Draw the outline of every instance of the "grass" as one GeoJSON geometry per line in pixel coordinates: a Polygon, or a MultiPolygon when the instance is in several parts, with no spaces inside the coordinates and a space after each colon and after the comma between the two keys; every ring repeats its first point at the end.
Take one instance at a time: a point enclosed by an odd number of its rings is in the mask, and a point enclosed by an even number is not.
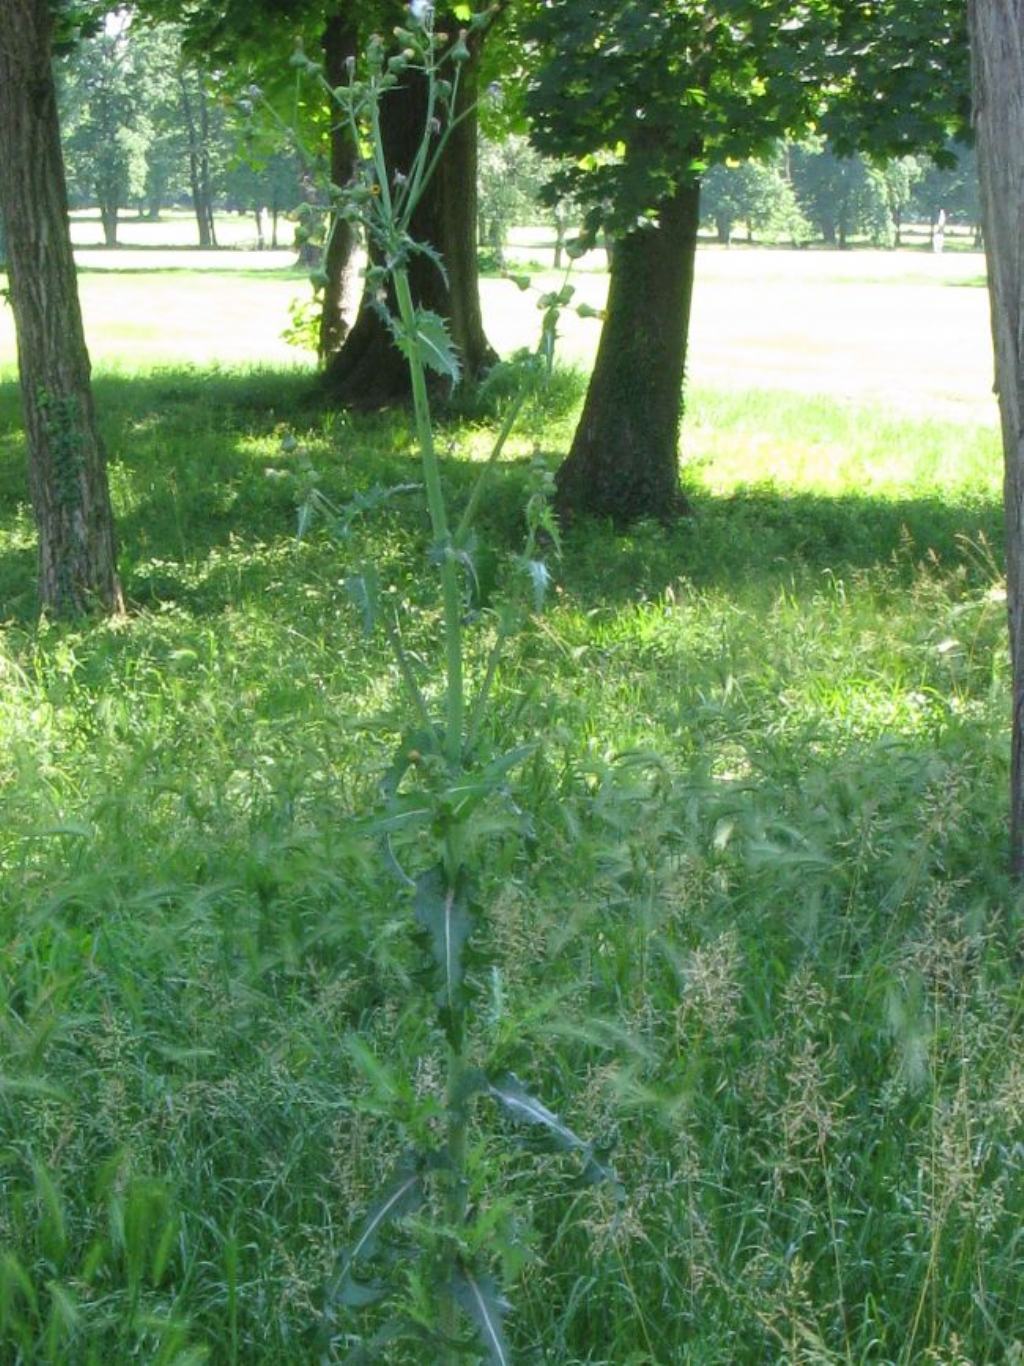
{"type": "MultiPolygon", "coordinates": [[[[708,1363],[992,1362],[1021,1360],[1024,1124],[1020,896],[1003,875],[1007,689],[998,458],[993,428],[773,390],[697,388],[688,409],[685,476],[694,514],[676,527],[586,528],[569,536],[551,609],[501,670],[497,722],[506,740],[541,738],[517,796],[533,821],[528,847],[496,845],[486,900],[500,971],[485,981],[476,1052],[519,1074],[575,1127],[610,1146],[626,1203],[581,1185],[574,1160],[474,1138],[473,1190],[517,1249],[509,1333],[521,1362],[626,1366],[708,1363]]],[[[318,534],[298,543],[281,428],[294,429],[335,497],[408,478],[413,457],[405,419],[320,414],[302,372],[139,371],[99,377],[131,613],[121,622],[73,628],[34,622],[32,550],[13,385],[0,388],[0,1276],[0,1359],[21,1362],[317,1362],[323,1282],[401,1145],[379,1087],[347,1042],[354,1032],[422,1097],[438,1088],[440,1051],[416,1010],[406,904],[371,858],[356,857],[345,828],[372,799],[404,720],[387,648],[362,636],[344,593],[345,556],[318,534]]],[[[564,450],[581,384],[567,375],[513,448],[488,506],[480,575],[485,602],[517,543],[525,464],[533,448],[564,450]]],[[[434,652],[422,521],[398,501],[356,530],[350,557],[372,552],[385,580],[429,609],[407,629],[414,654],[434,652]]],[[[446,434],[461,458],[481,453],[489,416],[451,418],[446,434]]],[[[418,1363],[416,1348],[397,1342],[377,1359],[418,1363]]],[[[468,459],[450,459],[452,485],[468,489],[468,459]]]]}

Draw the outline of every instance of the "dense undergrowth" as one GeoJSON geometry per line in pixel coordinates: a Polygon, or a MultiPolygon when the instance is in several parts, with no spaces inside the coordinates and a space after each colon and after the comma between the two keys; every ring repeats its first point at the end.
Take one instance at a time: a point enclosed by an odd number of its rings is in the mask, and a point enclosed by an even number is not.
{"type": "MultiPolygon", "coordinates": [[[[1024,1086],[1021,900],[1003,876],[1007,698],[995,437],[764,395],[698,395],[689,422],[691,517],[673,528],[578,527],[569,534],[553,606],[501,669],[496,717],[505,741],[540,740],[521,777],[531,837],[495,846],[488,898],[497,969],[481,982],[480,1043],[610,1149],[626,1198],[583,1185],[574,1161],[476,1138],[470,1170],[488,1197],[517,1291],[508,1330],[520,1361],[544,1363],[979,1362],[1024,1359],[1024,1086]]],[[[287,424],[337,496],[411,476],[405,419],[319,416],[302,376],[170,373],[98,383],[109,438],[130,616],[79,629],[33,622],[33,555],[12,386],[0,391],[0,1174],[0,1360],[16,1362],[317,1362],[323,1284],[399,1145],[386,1120],[403,1085],[421,1097],[440,1085],[441,1055],[411,1004],[406,900],[345,839],[346,824],[372,800],[399,728],[397,681],[385,647],[362,637],[344,592],[345,563],[328,539],[294,540],[295,494],[278,438],[287,424]]],[[[505,467],[485,513],[491,552],[479,569],[483,607],[518,537],[525,456],[563,449],[579,387],[566,376],[505,467]]],[[[370,540],[385,583],[417,601],[427,529],[397,502],[353,531],[353,560],[370,540]]],[[[481,449],[489,415],[462,414],[448,429],[460,458],[481,449]]],[[[430,613],[410,625],[412,650],[434,649],[430,613]]],[[[468,488],[470,470],[452,458],[450,479],[468,488]]]]}

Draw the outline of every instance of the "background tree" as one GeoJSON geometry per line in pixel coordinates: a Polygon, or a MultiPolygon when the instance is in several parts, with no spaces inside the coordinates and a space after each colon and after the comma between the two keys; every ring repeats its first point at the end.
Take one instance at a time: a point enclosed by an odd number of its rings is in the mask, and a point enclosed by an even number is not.
{"type": "MultiPolygon", "coordinates": [[[[444,271],[422,254],[410,262],[410,281],[416,303],[446,318],[465,378],[471,380],[482,374],[496,358],[484,331],[479,292],[477,251],[478,115],[481,57],[491,25],[474,27],[467,39],[471,57],[462,64],[453,118],[458,121],[434,176],[419,204],[410,230],[414,240],[432,245],[443,261],[444,271]]],[[[326,371],[327,390],[335,401],[352,406],[380,406],[408,396],[407,369],[370,290],[364,297],[351,332],[326,371]]],[[[426,118],[426,90],[422,79],[410,72],[383,104],[381,117],[387,162],[401,174],[410,168],[426,118]]],[[[433,20],[436,30],[455,36],[473,12],[469,4],[440,5],[433,20]]],[[[492,22],[505,6],[493,5],[492,22]]],[[[396,7],[399,19],[408,11],[396,7]]]]}
{"type": "MultiPolygon", "coordinates": [[[[266,129],[261,130],[260,159],[285,150],[281,127],[296,126],[308,162],[303,190],[308,230],[321,247],[326,236],[327,199],[317,188],[321,180],[345,184],[354,170],[357,151],[335,105],[310,81],[297,92],[295,69],[288,63],[297,37],[310,53],[320,49],[327,81],[337,86],[346,78],[346,60],[356,52],[360,34],[375,22],[395,24],[402,11],[392,0],[392,13],[385,14],[385,0],[251,0],[136,0],[135,11],[148,23],[180,25],[184,55],[195,71],[217,70],[217,96],[271,107],[278,119],[272,147],[266,129]],[[254,85],[260,92],[255,103],[250,96],[254,85]]],[[[346,335],[340,308],[354,267],[356,235],[343,223],[327,239],[325,251],[316,250],[316,268],[327,276],[321,296],[320,350],[324,356],[335,353],[346,335]]],[[[197,87],[194,74],[182,87],[195,163],[192,173],[194,201],[201,207],[207,200],[203,185],[217,174],[203,171],[203,120],[215,124],[220,110],[209,98],[209,80],[197,87]]],[[[211,236],[200,219],[200,235],[211,236]]]]}
{"type": "Polygon", "coordinates": [[[886,194],[889,217],[892,223],[894,246],[902,246],[902,230],[906,216],[912,209],[915,203],[915,189],[924,174],[924,164],[919,157],[909,155],[890,160],[881,167],[880,171],[886,194]]]}
{"type": "Polygon", "coordinates": [[[177,102],[184,134],[191,202],[196,220],[200,248],[216,248],[215,205],[216,188],[213,147],[216,135],[215,125],[220,123],[209,92],[209,78],[201,65],[180,59],[176,70],[177,102]]]}
{"type": "MultiPolygon", "coordinates": [[[[321,49],[328,86],[346,80],[346,60],[377,30],[387,33],[410,18],[403,0],[266,0],[137,0],[137,9],[151,19],[180,22],[187,51],[223,65],[239,95],[254,82],[287,123],[298,113],[309,162],[303,231],[322,236],[312,221],[328,207],[314,188],[329,178],[339,186],[350,180],[358,153],[334,104],[317,82],[307,81],[297,100],[288,56],[297,35],[311,54],[321,49]]],[[[483,329],[479,298],[476,246],[477,126],[476,102],[484,28],[476,28],[470,36],[471,59],[463,70],[458,112],[460,123],[420,209],[413,235],[432,244],[445,262],[445,277],[424,259],[414,267],[413,292],[421,302],[447,318],[467,376],[478,374],[495,359],[483,329]]],[[[316,264],[324,304],[319,346],[326,359],[325,390],[335,402],[377,406],[408,395],[408,377],[370,294],[364,299],[351,332],[345,330],[339,309],[357,240],[344,222],[335,225],[326,241],[323,261],[316,264]]],[[[417,81],[407,81],[385,105],[383,115],[389,158],[400,168],[417,141],[425,112],[423,91],[417,81]]],[[[453,0],[437,7],[435,26],[454,35],[473,13],[468,0],[453,0]]],[[[489,32],[508,0],[496,0],[490,10],[489,32]]]]}
{"type": "Polygon", "coordinates": [[[1013,875],[1024,876],[1024,339],[1024,263],[1020,252],[1021,224],[1024,220],[1024,3],[1020,0],[971,0],[968,6],[974,89],[974,112],[998,389],[1003,439],[1008,614],[1012,677],[1012,724],[1010,858],[1013,875]]]}
{"type": "Polygon", "coordinates": [[[941,166],[930,161],[923,163],[921,176],[913,188],[914,210],[930,228],[933,235],[941,212],[950,223],[962,224],[974,230],[975,245],[981,246],[980,220],[981,216],[977,160],[973,147],[961,144],[950,144],[948,149],[949,157],[941,166]]]}
{"type": "Polygon", "coordinates": [[[154,118],[153,135],[147,150],[144,195],[144,214],[151,221],[159,219],[165,206],[184,203],[189,196],[185,135],[174,98],[162,103],[154,118]]]}
{"type": "Polygon", "coordinates": [[[571,157],[575,166],[555,181],[554,192],[570,187],[587,203],[591,229],[605,222],[617,231],[605,324],[582,418],[557,481],[562,512],[587,511],[620,519],[667,515],[680,504],[677,448],[695,245],[699,174],[706,166],[760,154],[777,138],[816,126],[838,154],[864,151],[877,160],[923,150],[940,158],[963,103],[963,14],[954,0],[886,0],[853,6],[825,0],[793,5],[754,0],[674,0],[593,7],[571,0],[553,0],[540,11],[533,32],[546,61],[530,96],[537,144],[543,152],[571,157]]]}
{"type": "Polygon", "coordinates": [[[281,216],[294,210],[300,199],[300,171],[294,155],[282,152],[272,152],[261,155],[259,149],[244,142],[241,150],[229,165],[222,177],[223,192],[232,208],[252,214],[257,237],[257,249],[268,247],[275,249],[279,246],[279,228],[281,216]]]}
{"type": "Polygon", "coordinates": [[[107,481],[105,452],[97,427],[69,233],[67,196],[52,62],[53,22],[47,0],[6,0],[0,8],[0,213],[8,246],[9,287],[17,334],[21,392],[28,443],[29,486],[38,535],[39,591],[43,607],[61,615],[98,606],[112,611],[122,605],[116,568],[114,529],[107,481]]]}
{"type": "Polygon", "coordinates": [[[479,242],[494,252],[498,265],[503,261],[503,251],[510,228],[550,217],[550,211],[542,206],[539,195],[551,170],[524,134],[509,132],[495,139],[481,138],[479,159],[479,242]]]}
{"type": "Polygon", "coordinates": [[[538,13],[533,32],[545,58],[529,99],[536,145],[546,154],[571,158],[571,166],[554,179],[553,194],[571,191],[586,205],[591,232],[607,226],[615,235],[606,317],[580,423],[557,480],[562,514],[585,512],[626,520],[642,516],[665,517],[684,506],[679,486],[678,437],[699,215],[700,178],[706,167],[767,152],[779,137],[804,127],[818,99],[814,79],[828,31],[814,7],[757,0],[666,0],[619,1],[601,9],[572,0],[554,0],[538,13]]]}
{"type": "Polygon", "coordinates": [[[780,144],[764,159],[751,159],[738,163],[712,166],[701,180],[702,217],[713,224],[719,244],[729,245],[737,222],[746,224],[748,239],[755,234],[772,241],[787,240],[794,243],[802,242],[809,236],[810,228],[797,200],[788,172],[788,153],[785,145],[780,144]]]}
{"type": "Polygon", "coordinates": [[[105,246],[115,247],[120,209],[144,198],[147,178],[147,155],[154,136],[153,114],[169,72],[164,64],[165,44],[152,38],[150,43],[131,35],[126,14],[118,24],[110,24],[76,48],[66,65],[61,112],[69,182],[79,195],[98,204],[105,246]]]}
{"type": "Polygon", "coordinates": [[[837,156],[831,147],[817,138],[802,141],[792,149],[790,158],[795,192],[806,216],[815,225],[826,244],[845,250],[854,236],[865,236],[875,245],[889,245],[894,241],[895,231],[890,209],[889,191],[884,171],[859,154],[837,156]]]}

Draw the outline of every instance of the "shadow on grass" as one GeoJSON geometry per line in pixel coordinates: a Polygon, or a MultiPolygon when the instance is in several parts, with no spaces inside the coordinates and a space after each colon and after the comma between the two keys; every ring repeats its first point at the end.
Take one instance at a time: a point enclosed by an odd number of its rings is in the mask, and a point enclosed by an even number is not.
{"type": "MultiPolygon", "coordinates": [[[[333,499],[343,502],[358,490],[418,477],[407,417],[402,411],[368,416],[324,411],[313,376],[279,371],[225,372],[162,370],[142,377],[100,376],[94,385],[109,450],[125,589],[132,603],[152,606],[169,600],[197,613],[214,612],[265,589],[268,577],[283,572],[267,565],[295,537],[296,482],[279,476],[297,461],[281,449],[281,435],[294,431],[333,499]]],[[[586,605],[623,603],[657,595],[684,578],[699,587],[772,591],[799,578],[890,565],[909,579],[922,559],[991,578],[1002,537],[1001,509],[995,500],[954,501],[934,494],[902,499],[865,496],[823,496],[756,487],[719,497],[692,491],[693,515],[668,528],[647,523],[622,534],[603,524],[583,524],[568,535],[560,576],[567,591],[586,605]]],[[[17,385],[0,385],[0,618],[30,620],[35,611],[35,555],[31,543],[17,385]]],[[[527,462],[509,462],[497,475],[481,519],[480,540],[490,556],[520,548],[527,462]]],[[[479,467],[451,458],[446,473],[456,501],[466,495],[479,467]]],[[[388,510],[388,526],[416,539],[423,534],[423,518],[407,507],[388,510]]],[[[558,400],[569,401],[569,385],[558,400]]]]}
{"type": "Polygon", "coordinates": [[[762,583],[769,592],[802,576],[843,575],[884,565],[909,580],[922,560],[947,569],[960,565],[987,582],[996,573],[993,557],[1000,557],[1003,533],[1001,505],[995,500],[950,501],[935,495],[898,499],[868,496],[831,496],[748,487],[724,497],[689,491],[693,513],[669,528],[646,523],[618,536],[608,527],[585,526],[573,531],[567,542],[567,565],[583,596],[594,601],[613,602],[659,595],[669,586],[685,579],[699,587],[748,590],[762,583]]]}

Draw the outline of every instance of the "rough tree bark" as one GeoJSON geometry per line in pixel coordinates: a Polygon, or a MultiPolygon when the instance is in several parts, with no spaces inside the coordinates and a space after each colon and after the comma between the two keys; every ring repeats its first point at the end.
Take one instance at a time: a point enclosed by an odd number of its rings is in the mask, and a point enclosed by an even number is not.
{"type": "Polygon", "coordinates": [[[678,474],[678,448],[684,374],[699,220],[699,183],[685,184],[660,206],[657,222],[627,233],[617,240],[612,257],[606,316],[582,414],[569,455],[557,473],[558,508],[565,520],[580,514],[608,517],[621,524],[644,517],[667,519],[686,509],[678,474]]]}
{"type": "Polygon", "coordinates": [[[1021,226],[1024,221],[1024,0],[969,0],[968,12],[972,59],[974,120],[977,139],[982,218],[987,259],[992,325],[1004,455],[1004,497],[1009,634],[1012,671],[1012,719],[1010,821],[1010,865],[1014,877],[1024,876],[1024,331],[1024,257],[1021,250],[1021,226]]]}
{"type": "Polygon", "coordinates": [[[16,326],[22,399],[27,433],[30,494],[38,532],[39,593],[44,610],[69,615],[97,607],[117,611],[123,606],[116,570],[114,528],[107,481],[105,452],[97,428],[90,384],[90,365],[84,338],[69,231],[66,188],[51,60],[52,24],[48,0],[4,0],[0,7],[0,208],[7,244],[10,297],[16,326]]]}
{"type": "MultiPolygon", "coordinates": [[[[358,234],[354,224],[338,217],[332,225],[325,250],[323,268],[327,282],[324,288],[318,338],[318,352],[324,363],[341,350],[349,329],[343,315],[343,308],[355,268],[358,234]]],[[[329,16],[322,35],[325,75],[332,89],[347,82],[346,60],[358,54],[358,29],[351,16],[339,13],[329,16]]],[[[342,188],[352,177],[358,156],[358,149],[347,122],[338,109],[332,108],[333,120],[330,137],[330,173],[332,184],[342,188]]]]}
{"type": "MultiPolygon", "coordinates": [[[[410,280],[416,302],[446,317],[467,378],[479,375],[497,359],[484,333],[480,303],[476,248],[478,124],[474,109],[478,96],[479,33],[471,35],[472,58],[462,68],[457,114],[469,111],[454,131],[439,166],[418,207],[411,226],[413,238],[432,244],[440,252],[447,269],[447,283],[433,262],[419,254],[411,261],[410,280]]],[[[404,400],[409,394],[408,367],[378,313],[365,296],[346,342],[325,370],[325,387],[332,400],[345,406],[373,408],[404,400]]],[[[410,79],[389,95],[382,106],[382,128],[388,163],[395,171],[408,171],[422,135],[426,110],[425,83],[410,79]]],[[[436,27],[455,33],[459,21],[439,14],[436,27]]]]}

